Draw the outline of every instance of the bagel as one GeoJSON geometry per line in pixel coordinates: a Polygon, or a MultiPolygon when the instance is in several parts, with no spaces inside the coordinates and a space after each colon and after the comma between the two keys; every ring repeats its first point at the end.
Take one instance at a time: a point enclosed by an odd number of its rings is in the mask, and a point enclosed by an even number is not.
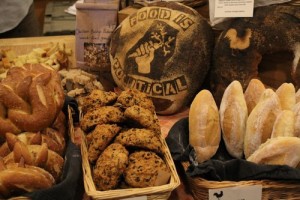
{"type": "MultiPolygon", "coordinates": [[[[289,75],[291,80],[298,89],[300,85],[300,69],[299,65],[300,49],[300,28],[299,24],[300,18],[300,6],[282,5],[271,5],[273,6],[259,7],[254,10],[254,14],[252,18],[238,18],[231,23],[220,35],[217,39],[213,55],[213,60],[210,78],[210,86],[213,94],[217,102],[220,102],[222,95],[224,92],[226,87],[234,80],[239,80],[245,90],[251,79],[259,77],[259,66],[264,56],[282,52],[288,52],[293,53],[294,57],[291,62],[291,66],[286,66],[285,68],[289,67],[291,75],[289,75]]],[[[270,85],[270,87],[277,88],[276,86],[270,85]]],[[[276,79],[277,77],[271,77],[276,79]]]]}

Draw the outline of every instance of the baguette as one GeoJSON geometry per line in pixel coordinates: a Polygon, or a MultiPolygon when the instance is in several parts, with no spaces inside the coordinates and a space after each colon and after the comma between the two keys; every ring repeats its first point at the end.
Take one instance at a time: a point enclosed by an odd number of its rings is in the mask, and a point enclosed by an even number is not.
{"type": "Polygon", "coordinates": [[[299,101],[300,103],[300,90],[299,88],[295,94],[296,101],[296,105],[299,101]]]}
{"type": "Polygon", "coordinates": [[[274,123],[272,132],[271,137],[272,138],[282,136],[294,136],[295,119],[295,115],[293,111],[289,110],[282,110],[278,116],[277,117],[274,123]]]}
{"type": "Polygon", "coordinates": [[[225,90],[220,105],[220,118],[222,134],[223,139],[227,150],[230,155],[236,158],[242,158],[243,156],[244,137],[246,129],[246,123],[248,116],[247,104],[246,103],[242,87],[239,81],[233,81],[225,90]]]}
{"type": "Polygon", "coordinates": [[[201,90],[196,96],[192,102],[190,107],[189,114],[189,141],[190,145],[194,148],[196,155],[196,159],[199,164],[205,161],[210,159],[216,152],[219,146],[221,138],[221,132],[219,118],[219,114],[217,106],[215,101],[211,93],[207,90],[201,90]]]}
{"type": "Polygon", "coordinates": [[[245,99],[247,106],[248,110],[248,114],[252,113],[251,112],[254,108],[258,102],[260,97],[264,91],[265,89],[265,87],[263,83],[258,79],[251,79],[251,80],[248,85],[244,93],[245,99]]]}
{"type": "Polygon", "coordinates": [[[281,112],[281,108],[280,101],[276,93],[271,89],[266,89],[262,95],[258,103],[250,114],[247,121],[246,132],[244,142],[244,152],[246,159],[263,143],[269,138],[271,137],[273,126],[277,116],[281,112]]]}
{"type": "Polygon", "coordinates": [[[259,164],[280,165],[287,165],[295,168],[299,164],[300,158],[300,138],[296,137],[275,137],[277,138],[272,138],[268,140],[257,149],[252,155],[247,158],[247,161],[253,162],[259,164]]]}
{"type": "Polygon", "coordinates": [[[296,103],[296,94],[294,85],[291,83],[284,83],[280,85],[276,91],[277,96],[278,95],[281,105],[282,109],[285,110],[292,110],[293,107],[296,103]]]}
{"type": "Polygon", "coordinates": [[[294,136],[299,137],[300,137],[300,102],[298,102],[293,108],[294,116],[295,114],[294,129],[294,136]]]}

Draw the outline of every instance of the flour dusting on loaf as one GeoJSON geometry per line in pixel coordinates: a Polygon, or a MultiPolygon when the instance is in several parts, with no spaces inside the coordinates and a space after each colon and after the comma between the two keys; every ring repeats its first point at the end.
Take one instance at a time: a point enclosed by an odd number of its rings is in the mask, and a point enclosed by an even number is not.
{"type": "Polygon", "coordinates": [[[296,102],[296,93],[294,85],[291,83],[284,83],[280,85],[276,91],[276,93],[278,96],[279,97],[282,109],[292,110],[292,109],[296,102]]]}
{"type": "Polygon", "coordinates": [[[295,115],[293,111],[289,110],[282,110],[278,116],[277,117],[274,123],[272,132],[271,136],[272,138],[282,136],[294,136],[295,119],[295,115]]]}
{"type": "Polygon", "coordinates": [[[275,92],[271,89],[266,89],[262,95],[258,103],[248,117],[246,131],[244,143],[244,152],[246,159],[263,143],[269,138],[271,137],[272,132],[274,123],[277,117],[281,110],[280,100],[275,92]]]}
{"type": "Polygon", "coordinates": [[[243,89],[239,81],[233,81],[226,89],[222,98],[220,106],[220,119],[222,132],[222,136],[226,146],[226,148],[230,155],[237,158],[243,158],[243,153],[244,137],[246,129],[246,122],[248,117],[248,113],[247,106],[244,96],[243,89]]]}
{"type": "Polygon", "coordinates": [[[263,83],[258,79],[251,79],[251,80],[244,93],[245,98],[248,110],[248,114],[252,113],[251,112],[254,108],[258,102],[261,96],[265,89],[265,87],[263,83]]]}
{"type": "Polygon", "coordinates": [[[262,164],[283,165],[287,165],[291,167],[295,167],[299,164],[300,158],[300,138],[296,137],[276,137],[278,138],[274,138],[270,139],[259,147],[247,160],[258,164],[262,164]]]}
{"type": "Polygon", "coordinates": [[[219,114],[217,106],[211,93],[207,90],[201,90],[196,96],[193,101],[190,107],[189,116],[189,142],[194,149],[196,153],[196,159],[199,164],[205,161],[210,159],[216,152],[219,146],[220,141],[221,137],[221,132],[219,118],[219,114]]]}

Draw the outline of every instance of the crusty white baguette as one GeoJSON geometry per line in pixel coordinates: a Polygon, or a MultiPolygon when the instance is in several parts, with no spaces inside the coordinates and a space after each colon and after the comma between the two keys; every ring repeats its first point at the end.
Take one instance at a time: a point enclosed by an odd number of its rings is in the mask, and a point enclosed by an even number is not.
{"type": "Polygon", "coordinates": [[[272,138],[268,140],[257,149],[247,160],[258,164],[262,164],[283,165],[287,165],[291,167],[295,167],[299,164],[300,158],[300,138],[296,137],[275,137],[277,138],[272,138]]]}
{"type": "Polygon", "coordinates": [[[191,104],[189,112],[189,143],[194,149],[196,153],[196,160],[200,163],[210,159],[216,152],[219,146],[220,141],[221,137],[221,133],[218,108],[214,99],[210,91],[206,90],[201,90],[196,96],[191,104]]]}
{"type": "Polygon", "coordinates": [[[295,117],[295,115],[293,111],[289,110],[282,110],[277,117],[274,123],[272,132],[271,137],[272,138],[282,136],[294,136],[295,117]]]}
{"type": "Polygon", "coordinates": [[[243,89],[239,81],[234,81],[226,88],[221,100],[219,114],[220,112],[220,119],[222,134],[223,139],[227,150],[230,155],[236,158],[243,158],[244,137],[246,129],[246,123],[248,116],[248,112],[246,102],[244,96],[243,89]]]}
{"type": "Polygon", "coordinates": [[[300,102],[298,102],[293,108],[294,116],[295,114],[294,129],[294,136],[299,137],[300,137],[300,102]]]}
{"type": "Polygon", "coordinates": [[[276,91],[277,96],[278,95],[281,105],[282,109],[287,110],[292,110],[292,109],[296,102],[296,94],[294,85],[291,83],[284,83],[280,85],[276,91]]]}
{"type": "Polygon", "coordinates": [[[278,114],[279,114],[281,110],[281,106],[280,101],[276,93],[271,89],[266,89],[262,95],[258,103],[252,111],[249,116],[247,121],[246,132],[244,142],[244,152],[246,159],[263,143],[269,138],[271,137],[272,132],[274,123],[278,114]]]}
{"type": "Polygon", "coordinates": [[[249,115],[254,108],[258,102],[261,95],[264,92],[265,88],[264,84],[258,79],[251,79],[251,80],[248,85],[244,93],[245,99],[247,105],[248,111],[248,113],[249,115]]]}

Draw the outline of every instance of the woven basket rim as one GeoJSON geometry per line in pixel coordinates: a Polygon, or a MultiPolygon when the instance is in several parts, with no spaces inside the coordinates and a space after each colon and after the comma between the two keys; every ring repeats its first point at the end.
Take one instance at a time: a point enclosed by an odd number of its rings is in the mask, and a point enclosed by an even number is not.
{"type": "Polygon", "coordinates": [[[165,195],[169,196],[174,189],[180,185],[180,180],[178,175],[176,169],[175,165],[171,156],[171,154],[164,139],[160,137],[162,143],[163,151],[163,155],[167,165],[171,172],[171,177],[169,183],[161,186],[157,186],[144,188],[117,189],[105,191],[97,191],[93,181],[92,176],[90,165],[87,156],[87,148],[85,136],[83,134],[82,139],[81,147],[82,159],[82,164],[84,179],[84,186],[86,194],[95,199],[110,199],[134,197],[140,196],[159,195],[165,195]]]}

